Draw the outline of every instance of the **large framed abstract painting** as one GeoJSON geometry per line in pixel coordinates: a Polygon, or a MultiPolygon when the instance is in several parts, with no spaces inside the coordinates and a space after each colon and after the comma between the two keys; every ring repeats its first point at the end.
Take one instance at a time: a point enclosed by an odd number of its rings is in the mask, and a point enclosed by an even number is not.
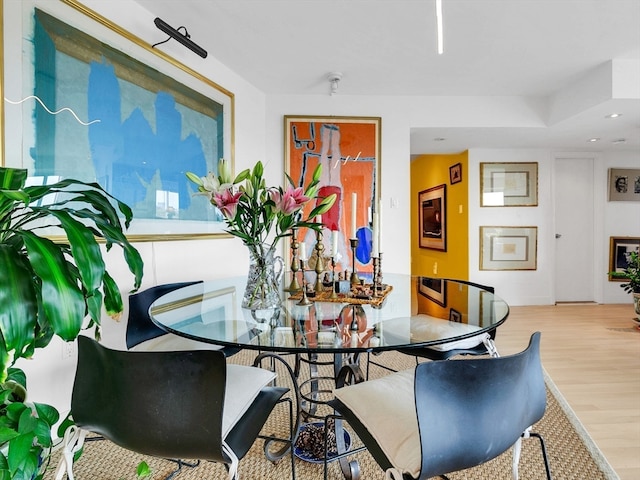
{"type": "MultiPolygon", "coordinates": [[[[329,256],[335,248],[337,271],[347,271],[353,268],[350,239],[354,238],[358,240],[355,252],[355,268],[361,272],[372,272],[373,239],[374,231],[378,236],[377,246],[381,249],[379,242],[379,231],[373,224],[381,225],[380,217],[381,121],[380,117],[296,116],[291,115],[284,118],[285,143],[285,171],[297,185],[307,185],[317,165],[322,165],[319,196],[324,197],[336,193],[337,199],[332,208],[322,216],[323,230],[324,255],[329,256]]],[[[308,244],[307,251],[311,252],[316,242],[314,232],[305,230],[298,233],[298,240],[308,244]]]]}
{"type": "Polygon", "coordinates": [[[50,183],[66,178],[97,182],[111,194],[131,207],[135,216],[127,235],[136,241],[184,239],[223,235],[224,223],[221,214],[202,196],[194,196],[196,189],[185,177],[186,170],[203,175],[217,169],[218,160],[224,157],[233,163],[233,94],[200,74],[74,0],[51,2],[25,0],[21,2],[5,2],[3,33],[5,56],[4,110],[6,119],[4,165],[29,169],[31,183],[50,183]]]}

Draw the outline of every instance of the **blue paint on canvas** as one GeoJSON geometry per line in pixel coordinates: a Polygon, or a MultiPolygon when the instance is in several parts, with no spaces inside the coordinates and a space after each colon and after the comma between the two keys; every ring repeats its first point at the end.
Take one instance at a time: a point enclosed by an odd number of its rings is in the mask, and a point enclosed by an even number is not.
{"type": "Polygon", "coordinates": [[[100,42],[36,9],[34,36],[34,93],[45,99],[52,108],[71,107],[87,120],[100,120],[87,127],[64,115],[52,116],[34,107],[35,139],[31,154],[36,175],[56,175],[98,182],[111,194],[131,207],[136,219],[177,218],[184,220],[222,221],[219,214],[204,197],[192,197],[196,187],[187,180],[185,173],[191,171],[204,175],[209,171],[215,171],[217,160],[224,156],[224,135],[223,106],[177,81],[100,42]],[[79,49],[65,50],[64,44],[81,45],[79,49]],[[59,47],[53,38],[64,38],[59,47]]]}
{"type": "Polygon", "coordinates": [[[178,191],[180,208],[188,208],[191,198],[184,181],[185,171],[206,172],[207,166],[201,143],[193,134],[181,139],[182,118],[176,107],[174,98],[167,93],[158,92],[154,106],[155,132],[140,108],[135,108],[127,118],[121,120],[120,91],[113,67],[104,63],[91,62],[88,92],[89,117],[101,119],[99,123],[91,125],[89,133],[92,160],[99,180],[104,172],[103,182],[108,181],[110,190],[114,196],[130,205],[148,204],[151,211],[139,212],[145,218],[155,218],[155,195],[148,199],[148,192],[155,192],[155,188],[147,188],[160,181],[161,190],[178,191]],[[161,172],[161,178],[153,178],[161,172]]]}

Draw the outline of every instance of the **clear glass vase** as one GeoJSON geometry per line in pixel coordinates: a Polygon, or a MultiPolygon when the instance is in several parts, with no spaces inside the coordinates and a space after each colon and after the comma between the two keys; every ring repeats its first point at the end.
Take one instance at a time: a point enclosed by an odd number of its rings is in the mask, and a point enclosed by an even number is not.
{"type": "Polygon", "coordinates": [[[280,281],[282,274],[284,263],[282,258],[274,254],[276,245],[256,244],[247,244],[250,254],[250,264],[246,287],[241,307],[253,310],[269,309],[276,307],[280,307],[282,301],[280,287],[280,281]]]}

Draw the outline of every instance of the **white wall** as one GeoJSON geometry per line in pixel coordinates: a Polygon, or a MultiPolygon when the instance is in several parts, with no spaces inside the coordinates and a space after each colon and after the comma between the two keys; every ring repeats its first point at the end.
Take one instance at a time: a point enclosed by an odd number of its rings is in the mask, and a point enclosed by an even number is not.
{"type": "Polygon", "coordinates": [[[554,235],[553,226],[553,208],[551,190],[552,159],[549,150],[474,149],[469,151],[469,266],[470,280],[483,284],[494,286],[501,297],[511,305],[522,305],[551,304],[553,298],[552,281],[554,270],[552,260],[552,244],[547,239],[554,235]],[[480,162],[538,162],[538,207],[484,207],[480,207],[480,162]],[[480,271],[479,266],[480,238],[480,226],[538,226],[537,269],[528,271],[480,271]]]}
{"type": "MultiPolygon", "coordinates": [[[[603,264],[603,294],[602,303],[632,303],[632,297],[620,287],[620,282],[608,282],[606,276],[609,263],[609,241],[611,236],[618,237],[630,236],[635,237],[640,237],[640,202],[623,202],[617,201],[611,202],[607,200],[608,193],[605,188],[602,195],[603,209],[602,227],[601,239],[604,246],[599,253],[603,264]]],[[[640,152],[605,152],[603,156],[603,164],[601,172],[600,183],[607,185],[608,168],[629,168],[640,169],[640,152]]]]}
{"type": "Polygon", "coordinates": [[[555,303],[555,238],[554,219],[553,162],[556,157],[594,157],[594,185],[585,185],[584,188],[593,189],[597,204],[594,210],[594,223],[596,231],[594,242],[596,257],[585,261],[594,263],[596,274],[595,300],[600,303],[632,303],[631,297],[622,290],[617,282],[609,282],[607,276],[609,257],[609,236],[631,236],[640,238],[640,202],[608,202],[607,197],[608,168],[640,168],[640,152],[603,152],[599,153],[555,152],[548,150],[478,149],[471,149],[469,153],[469,218],[470,280],[484,284],[493,285],[509,305],[547,305],[555,303]],[[481,208],[479,204],[480,196],[479,166],[480,162],[538,162],[538,207],[481,208]],[[479,265],[480,239],[479,226],[538,226],[537,270],[532,271],[480,271],[479,265]]]}

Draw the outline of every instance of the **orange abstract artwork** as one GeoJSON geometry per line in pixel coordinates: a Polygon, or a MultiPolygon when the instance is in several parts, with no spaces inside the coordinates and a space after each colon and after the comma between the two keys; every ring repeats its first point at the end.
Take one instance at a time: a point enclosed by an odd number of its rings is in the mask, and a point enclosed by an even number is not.
{"type": "MultiPolygon", "coordinates": [[[[326,117],[300,117],[286,116],[285,121],[285,169],[297,186],[308,184],[316,167],[320,163],[322,167],[319,196],[325,197],[335,193],[337,198],[332,208],[322,216],[324,256],[336,258],[337,270],[345,271],[352,268],[352,252],[349,240],[357,237],[356,266],[359,271],[371,271],[371,259],[374,247],[373,234],[373,218],[379,210],[380,118],[326,117]]],[[[311,252],[316,242],[314,231],[298,231],[298,240],[307,244],[307,251],[311,252]]],[[[306,213],[313,207],[308,206],[306,213]]]]}

